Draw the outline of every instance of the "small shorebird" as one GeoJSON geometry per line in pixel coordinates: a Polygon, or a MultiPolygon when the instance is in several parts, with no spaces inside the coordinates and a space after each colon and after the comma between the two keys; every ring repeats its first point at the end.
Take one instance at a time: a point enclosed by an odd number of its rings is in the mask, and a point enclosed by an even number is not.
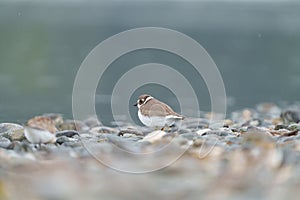
{"type": "Polygon", "coordinates": [[[138,116],[141,122],[145,125],[149,127],[158,127],[163,128],[160,130],[164,130],[165,126],[169,127],[173,125],[176,121],[183,120],[184,118],[185,117],[173,111],[171,107],[149,95],[145,94],[139,97],[136,104],[133,105],[138,107],[138,116]]]}
{"type": "Polygon", "coordinates": [[[55,123],[51,118],[43,116],[38,116],[31,119],[27,122],[27,124],[24,129],[24,133],[27,140],[31,143],[35,144],[54,143],[56,142],[56,138],[55,133],[58,131],[55,125],[55,123]]]}

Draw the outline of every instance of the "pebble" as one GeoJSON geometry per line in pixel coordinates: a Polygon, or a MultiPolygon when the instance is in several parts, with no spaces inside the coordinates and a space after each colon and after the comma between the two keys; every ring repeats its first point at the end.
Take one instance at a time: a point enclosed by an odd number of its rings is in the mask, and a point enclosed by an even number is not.
{"type": "Polygon", "coordinates": [[[98,135],[99,133],[104,134],[116,134],[117,132],[117,130],[113,128],[102,126],[98,127],[95,127],[88,131],[90,132],[90,133],[98,135]]]}
{"type": "Polygon", "coordinates": [[[116,135],[108,134],[106,136],[105,134],[106,141],[111,144],[118,147],[119,148],[126,150],[135,151],[139,151],[138,143],[142,141],[141,140],[137,138],[131,138],[133,137],[126,138],[120,137],[116,135]]]}
{"type": "Polygon", "coordinates": [[[63,141],[62,145],[66,147],[70,147],[75,148],[82,147],[83,146],[82,142],[76,141],[63,141]]]}
{"type": "Polygon", "coordinates": [[[286,128],[289,130],[293,130],[291,131],[296,130],[300,131],[300,124],[297,124],[293,123],[295,124],[291,124],[286,128]]]}
{"type": "Polygon", "coordinates": [[[180,137],[187,138],[185,139],[192,140],[198,137],[199,135],[197,133],[193,132],[189,132],[189,133],[180,134],[180,137]]]}
{"type": "Polygon", "coordinates": [[[25,141],[19,142],[21,141],[17,141],[15,142],[14,142],[12,146],[13,146],[13,150],[16,152],[32,152],[34,148],[34,145],[29,143],[27,142],[29,141],[25,141]]]}
{"type": "Polygon", "coordinates": [[[162,140],[163,137],[167,135],[167,133],[163,131],[157,130],[159,131],[154,131],[145,136],[142,140],[139,141],[142,142],[147,142],[154,143],[160,140],[162,140]]]}
{"type": "Polygon", "coordinates": [[[283,112],[280,115],[280,116],[282,120],[285,124],[294,123],[299,123],[300,121],[300,115],[299,111],[291,110],[287,110],[283,112]]]}
{"type": "Polygon", "coordinates": [[[244,126],[261,126],[262,125],[262,121],[259,119],[252,119],[248,121],[241,125],[244,126]]]}
{"type": "Polygon", "coordinates": [[[66,136],[60,136],[62,137],[58,137],[56,140],[56,143],[60,144],[60,145],[66,142],[72,141],[66,136]]]}
{"type": "Polygon", "coordinates": [[[0,148],[9,148],[11,145],[12,144],[10,140],[4,137],[1,137],[0,135],[0,148]]]}
{"type": "Polygon", "coordinates": [[[228,132],[230,131],[220,130],[212,130],[208,131],[204,134],[201,135],[211,135],[212,134],[220,136],[226,136],[232,133],[230,132],[232,131],[228,132]]]}
{"type": "Polygon", "coordinates": [[[200,129],[197,131],[196,132],[197,134],[201,136],[205,134],[210,131],[212,130],[207,128],[205,129],[200,129]]]}
{"type": "Polygon", "coordinates": [[[121,136],[128,135],[126,136],[130,135],[141,136],[145,135],[141,132],[137,130],[133,129],[124,129],[126,130],[121,130],[118,134],[118,136],[121,136]]]}
{"type": "Polygon", "coordinates": [[[56,137],[66,136],[67,137],[72,137],[76,135],[79,135],[79,132],[74,130],[63,130],[65,131],[60,131],[56,132],[56,137]]]}
{"type": "Polygon", "coordinates": [[[181,124],[181,129],[186,129],[190,130],[195,129],[207,128],[209,124],[209,120],[200,118],[186,118],[186,120],[183,120],[181,124]]]}
{"type": "Polygon", "coordinates": [[[6,137],[7,138],[11,140],[23,140],[25,138],[24,133],[24,127],[18,124],[12,123],[1,123],[0,126],[0,136],[6,137]]]}
{"type": "Polygon", "coordinates": [[[249,142],[253,144],[251,145],[260,145],[260,144],[268,146],[270,144],[272,144],[272,146],[275,142],[275,140],[269,132],[263,129],[253,128],[252,128],[245,133],[241,135],[242,140],[244,140],[241,142],[249,142]]]}
{"type": "Polygon", "coordinates": [[[274,129],[277,130],[284,129],[288,129],[288,125],[282,124],[277,124],[274,129]]]}
{"type": "Polygon", "coordinates": [[[192,131],[189,129],[180,129],[176,131],[180,134],[188,133],[192,131]]]}

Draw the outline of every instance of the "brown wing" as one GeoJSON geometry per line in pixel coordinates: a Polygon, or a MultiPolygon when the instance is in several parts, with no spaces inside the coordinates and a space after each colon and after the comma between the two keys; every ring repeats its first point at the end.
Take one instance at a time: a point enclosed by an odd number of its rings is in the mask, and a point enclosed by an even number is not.
{"type": "Polygon", "coordinates": [[[154,98],[150,100],[144,105],[143,104],[141,111],[143,115],[154,116],[161,116],[172,115],[180,117],[184,117],[173,111],[173,109],[164,103],[154,98]]]}

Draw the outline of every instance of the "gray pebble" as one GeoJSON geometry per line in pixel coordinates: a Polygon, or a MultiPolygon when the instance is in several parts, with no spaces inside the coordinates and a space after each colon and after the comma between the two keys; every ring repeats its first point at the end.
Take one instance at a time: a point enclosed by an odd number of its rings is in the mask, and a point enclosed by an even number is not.
{"type": "Polygon", "coordinates": [[[56,143],[60,144],[60,145],[66,142],[69,142],[71,140],[66,136],[60,136],[62,137],[58,137],[56,141],[56,143]]]}
{"type": "Polygon", "coordinates": [[[274,129],[277,130],[284,129],[288,129],[288,125],[281,124],[277,124],[279,125],[276,125],[274,129]]]}
{"type": "Polygon", "coordinates": [[[286,128],[289,130],[293,130],[291,131],[296,130],[300,131],[300,124],[291,124],[286,128]]]}
{"type": "Polygon", "coordinates": [[[66,147],[70,147],[74,148],[83,146],[82,142],[78,141],[74,141],[76,142],[72,141],[71,142],[69,141],[65,141],[62,145],[66,147]]]}
{"type": "Polygon", "coordinates": [[[121,130],[118,134],[118,136],[130,135],[141,136],[145,135],[141,132],[137,130],[131,129],[127,129],[125,130],[121,130]]]}
{"type": "Polygon", "coordinates": [[[108,127],[102,126],[98,126],[100,127],[95,127],[90,130],[89,132],[96,135],[100,133],[101,134],[112,134],[117,133],[116,129],[108,127]]]}
{"type": "Polygon", "coordinates": [[[78,131],[72,130],[63,130],[65,131],[60,131],[56,133],[56,137],[66,136],[67,137],[72,137],[76,135],[79,135],[78,131]]]}
{"type": "Polygon", "coordinates": [[[210,135],[213,134],[219,136],[227,136],[231,134],[231,132],[223,131],[225,130],[212,130],[207,132],[206,131],[206,135],[210,135]]]}
{"type": "Polygon", "coordinates": [[[280,116],[282,120],[285,124],[292,123],[296,123],[300,122],[300,113],[298,111],[292,110],[288,110],[283,112],[280,114],[280,116]]]}
{"type": "Polygon", "coordinates": [[[11,145],[12,144],[10,140],[4,137],[0,137],[0,147],[3,148],[9,148],[11,145]]]}
{"type": "Polygon", "coordinates": [[[190,133],[186,133],[180,134],[180,136],[189,140],[192,140],[198,137],[198,134],[193,132],[188,132],[190,133]]]}

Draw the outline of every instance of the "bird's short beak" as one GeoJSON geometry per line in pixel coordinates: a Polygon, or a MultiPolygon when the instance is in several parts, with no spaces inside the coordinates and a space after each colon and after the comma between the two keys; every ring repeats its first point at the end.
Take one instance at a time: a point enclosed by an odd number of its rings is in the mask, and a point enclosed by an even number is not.
{"type": "Polygon", "coordinates": [[[132,106],[137,106],[137,103],[136,103],[132,106]]]}

